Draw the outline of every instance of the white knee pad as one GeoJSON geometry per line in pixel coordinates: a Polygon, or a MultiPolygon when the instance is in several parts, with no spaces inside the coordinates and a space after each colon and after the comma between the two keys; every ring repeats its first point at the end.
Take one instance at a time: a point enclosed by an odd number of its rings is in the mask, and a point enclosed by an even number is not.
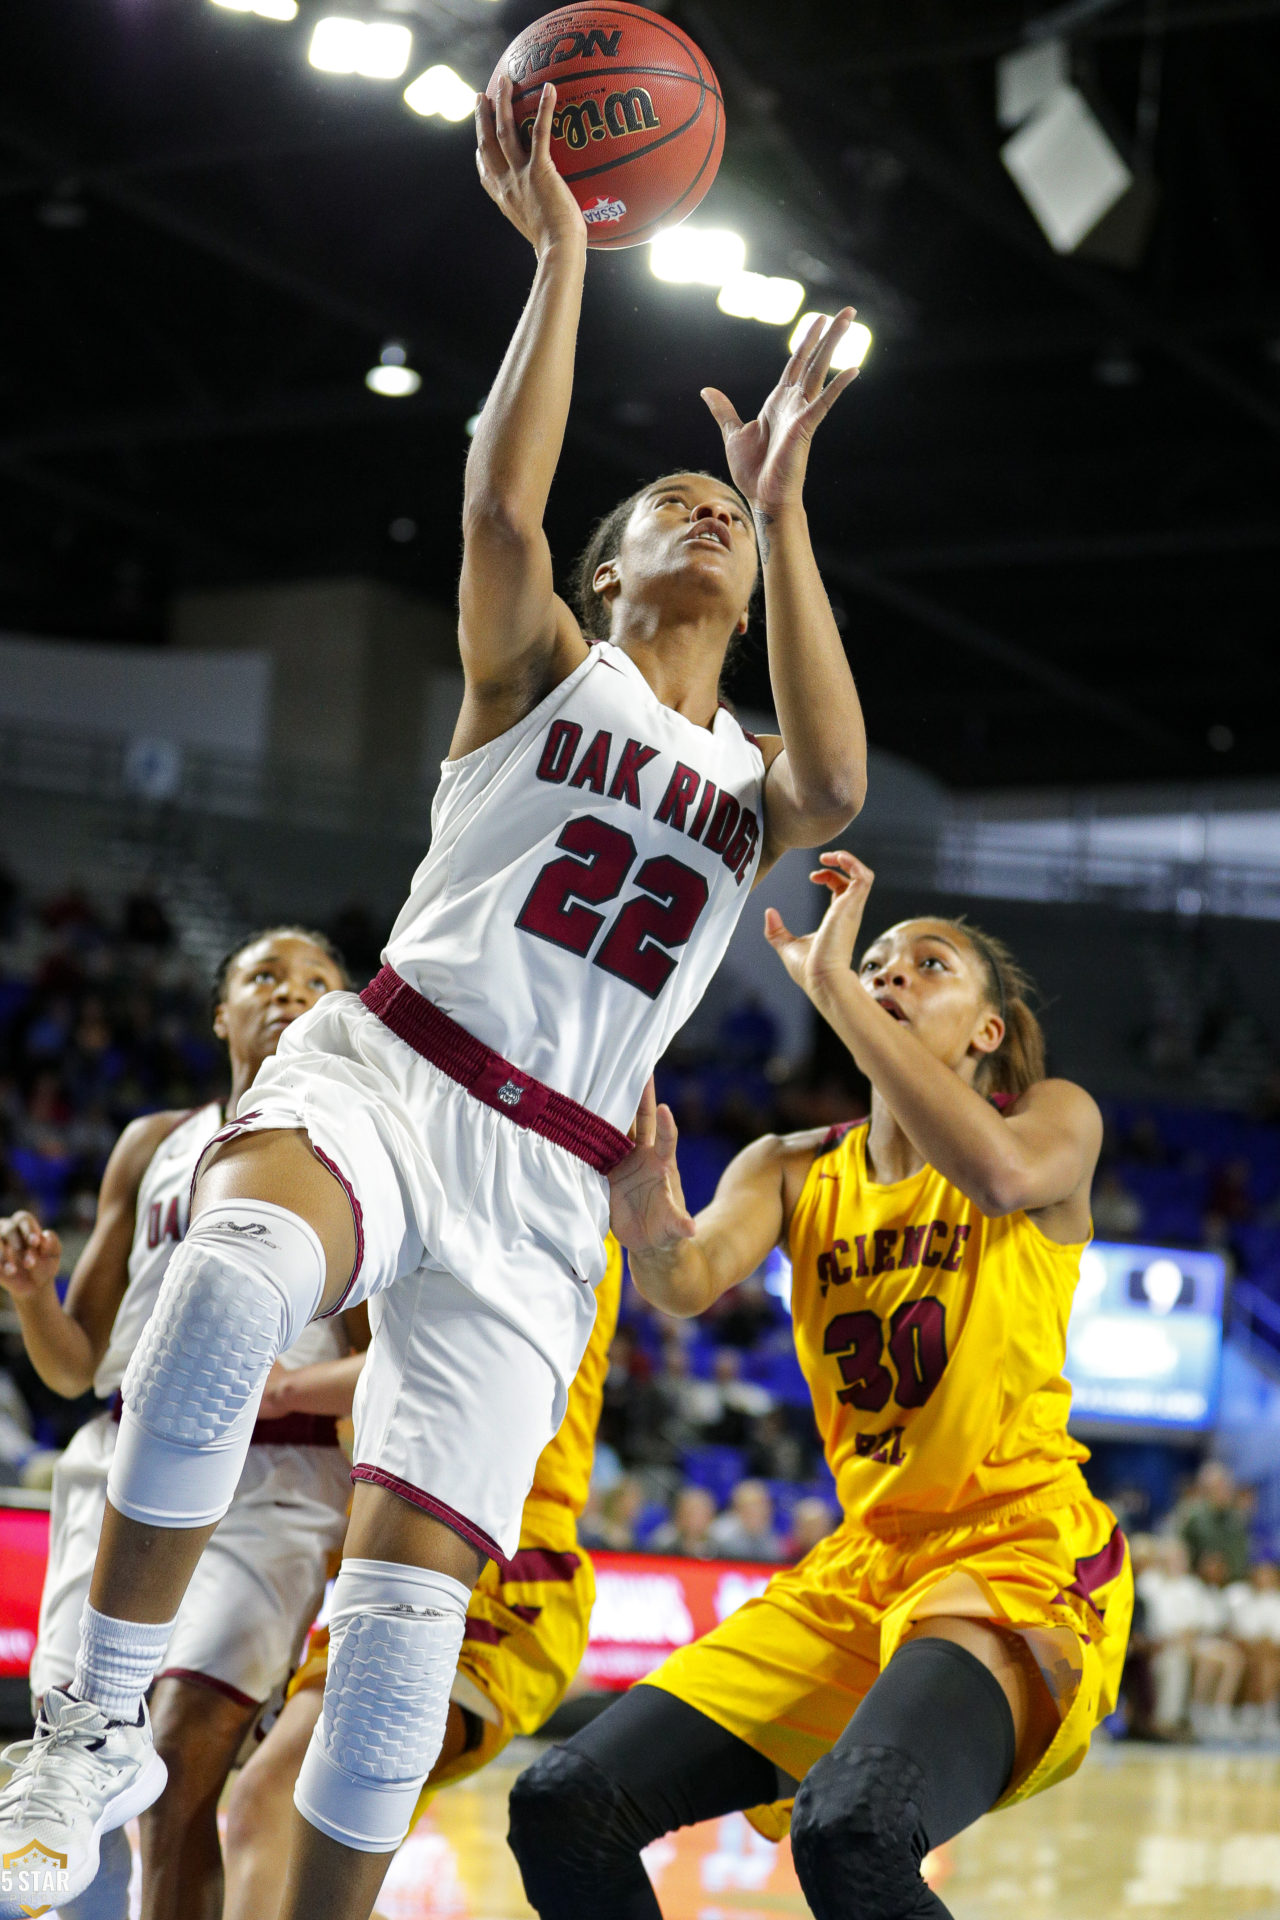
{"type": "Polygon", "coordinates": [[[296,1214],[267,1202],[244,1201],[213,1206],[200,1215],[173,1256],[153,1312],[123,1379],[121,1428],[107,1483],[111,1503],[124,1515],[145,1524],[184,1528],[212,1524],[226,1512],[238,1482],[267,1374],[276,1357],[295,1340],[321,1301],[325,1274],[324,1253],[315,1231],[296,1214]]]}
{"type": "Polygon", "coordinates": [[[344,1560],[335,1585],[330,1622],[330,1655],[323,1710],[296,1783],[295,1805],[306,1820],[334,1840],[361,1852],[391,1852],[405,1839],[417,1797],[442,1747],[451,1688],[461,1647],[469,1593],[461,1583],[442,1573],[381,1561],[344,1560]]]}

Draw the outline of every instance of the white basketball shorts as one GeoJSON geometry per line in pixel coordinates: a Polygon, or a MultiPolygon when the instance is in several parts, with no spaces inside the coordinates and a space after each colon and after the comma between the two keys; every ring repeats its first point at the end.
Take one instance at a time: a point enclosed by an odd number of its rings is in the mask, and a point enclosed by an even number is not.
{"type": "Polygon", "coordinates": [[[596,1315],[594,1289],[604,1274],[608,1205],[606,1180],[582,1160],[476,1097],[392,1031],[353,994],[330,993],[289,1028],[242,1101],[242,1113],[209,1144],[250,1131],[299,1127],[348,1192],[357,1231],[356,1265],[336,1311],[369,1300],[373,1339],[356,1402],[353,1477],[386,1487],[442,1519],[485,1554],[506,1559],[517,1549],[523,1507],[538,1456],[557,1429],[596,1315]]]}

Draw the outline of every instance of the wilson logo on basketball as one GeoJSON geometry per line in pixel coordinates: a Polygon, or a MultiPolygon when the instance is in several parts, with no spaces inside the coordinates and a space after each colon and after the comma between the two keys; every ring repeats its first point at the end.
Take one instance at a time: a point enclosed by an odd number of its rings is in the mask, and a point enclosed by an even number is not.
{"type": "MultiPolygon", "coordinates": [[[[552,138],[563,142],[573,152],[581,151],[592,141],[623,137],[660,128],[661,121],[648,91],[640,86],[622,91],[610,92],[602,103],[592,98],[558,107],[552,121],[552,138]]],[[[521,124],[522,136],[531,141],[534,116],[527,116],[521,124]]]]}
{"type": "Polygon", "coordinates": [[[613,223],[623,219],[627,211],[626,203],[620,199],[608,199],[602,197],[582,209],[584,221],[589,225],[597,225],[613,223]]]}
{"type": "Polygon", "coordinates": [[[596,57],[617,58],[622,29],[607,32],[596,28],[585,32],[569,31],[518,50],[508,58],[507,69],[510,79],[517,85],[531,73],[539,72],[554,64],[559,64],[575,59],[596,57]]]}

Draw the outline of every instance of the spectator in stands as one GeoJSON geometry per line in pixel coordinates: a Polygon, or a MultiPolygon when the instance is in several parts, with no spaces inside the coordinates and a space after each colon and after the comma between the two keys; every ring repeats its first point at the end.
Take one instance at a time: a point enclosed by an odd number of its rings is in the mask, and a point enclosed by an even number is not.
{"type": "Polygon", "coordinates": [[[1230,1470],[1221,1462],[1208,1461],[1201,1468],[1189,1500],[1179,1515],[1179,1531],[1187,1549],[1190,1563],[1198,1568],[1204,1555],[1214,1553],[1221,1554],[1226,1562],[1226,1582],[1246,1578],[1250,1562],[1249,1526],[1238,1507],[1236,1482],[1230,1470]]]}
{"type": "Polygon", "coordinates": [[[1253,1566],[1248,1582],[1235,1582],[1225,1593],[1232,1635],[1243,1649],[1246,1665],[1238,1718],[1245,1737],[1274,1738],[1280,1731],[1280,1567],[1268,1559],[1253,1566]]]}
{"type": "Polygon", "coordinates": [[[732,1291],[707,1319],[719,1346],[748,1350],[757,1345],[762,1334],[777,1325],[781,1317],[778,1302],[766,1291],[762,1276],[756,1275],[732,1291]]]}
{"type": "Polygon", "coordinates": [[[716,1550],[709,1534],[716,1516],[716,1506],[712,1495],[703,1487],[691,1484],[682,1487],[676,1497],[670,1517],[649,1536],[646,1544],[648,1551],[701,1559],[713,1557],[716,1550]]]}
{"type": "Polygon", "coordinates": [[[745,1447],[753,1424],[772,1409],[772,1397],[764,1387],[742,1378],[742,1358],[739,1350],[732,1347],[719,1347],[714,1355],[712,1386],[716,1396],[718,1411],[715,1420],[707,1426],[705,1438],[715,1444],[745,1447]]]}
{"type": "Polygon", "coordinates": [[[775,1529],[772,1499],[768,1488],[759,1480],[749,1479],[741,1482],[734,1490],[729,1507],[712,1524],[708,1536],[717,1554],[727,1558],[773,1563],[783,1558],[782,1542],[775,1529]]]}
{"type": "Polygon", "coordinates": [[[804,1444],[789,1422],[785,1408],[774,1407],[752,1424],[746,1455],[746,1464],[752,1476],[768,1480],[802,1481],[805,1476],[806,1452],[804,1444]]]}
{"type": "Polygon", "coordinates": [[[1147,1533],[1134,1532],[1129,1534],[1131,1562],[1135,1579],[1134,1612],[1120,1688],[1120,1701],[1125,1713],[1125,1737],[1144,1740],[1161,1738],[1155,1727],[1156,1696],[1152,1659],[1155,1648],[1150,1629],[1150,1611],[1145,1595],[1147,1574],[1159,1561],[1162,1543],[1147,1533]]]}
{"type": "Polygon", "coordinates": [[[1179,1537],[1167,1536],[1158,1543],[1158,1551],[1143,1577],[1142,1589],[1152,1647],[1152,1672],[1155,1690],[1154,1729],[1160,1738],[1176,1739],[1184,1729],[1190,1695],[1193,1643],[1203,1618],[1200,1583],[1191,1572],[1186,1545],[1179,1537]]]}
{"type": "Polygon", "coordinates": [[[1142,1232],[1144,1212],[1141,1202],[1125,1185],[1117,1169],[1109,1168],[1100,1174],[1093,1191],[1091,1213],[1095,1232],[1100,1239],[1119,1240],[1135,1238],[1142,1232]]]}
{"type": "Polygon", "coordinates": [[[784,1558],[789,1561],[801,1559],[833,1531],[839,1519],[838,1512],[832,1504],[820,1496],[808,1496],[797,1502],[792,1514],[791,1525],[784,1549],[784,1558]]]}
{"type": "Polygon", "coordinates": [[[1192,1642],[1192,1689],[1190,1714],[1193,1733],[1198,1737],[1229,1738],[1233,1730],[1232,1711],[1240,1691],[1246,1667],[1246,1654],[1232,1633],[1231,1610],[1225,1595],[1232,1579],[1227,1557],[1220,1549],[1202,1551],[1194,1567],[1201,1588],[1198,1627],[1192,1642]]]}
{"type": "Polygon", "coordinates": [[[604,1493],[590,1500],[579,1530],[580,1540],[589,1548],[601,1548],[619,1551],[633,1551],[636,1545],[636,1526],[646,1506],[646,1494],[642,1483],[635,1475],[625,1474],[604,1493]]]}

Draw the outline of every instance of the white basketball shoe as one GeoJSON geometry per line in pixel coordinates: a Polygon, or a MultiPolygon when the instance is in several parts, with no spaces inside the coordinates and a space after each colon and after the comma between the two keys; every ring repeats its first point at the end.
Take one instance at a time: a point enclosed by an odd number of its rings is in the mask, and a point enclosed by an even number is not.
{"type": "Polygon", "coordinates": [[[167,1779],[166,1766],[154,1749],[149,1718],[144,1704],[140,1724],[129,1726],[110,1721],[98,1708],[54,1687],[46,1693],[33,1739],[11,1745],[0,1754],[0,1765],[13,1769],[0,1788],[0,1920],[10,1920],[73,1900],[90,1886],[98,1872],[101,1837],[142,1812],[159,1798],[167,1779]]]}

